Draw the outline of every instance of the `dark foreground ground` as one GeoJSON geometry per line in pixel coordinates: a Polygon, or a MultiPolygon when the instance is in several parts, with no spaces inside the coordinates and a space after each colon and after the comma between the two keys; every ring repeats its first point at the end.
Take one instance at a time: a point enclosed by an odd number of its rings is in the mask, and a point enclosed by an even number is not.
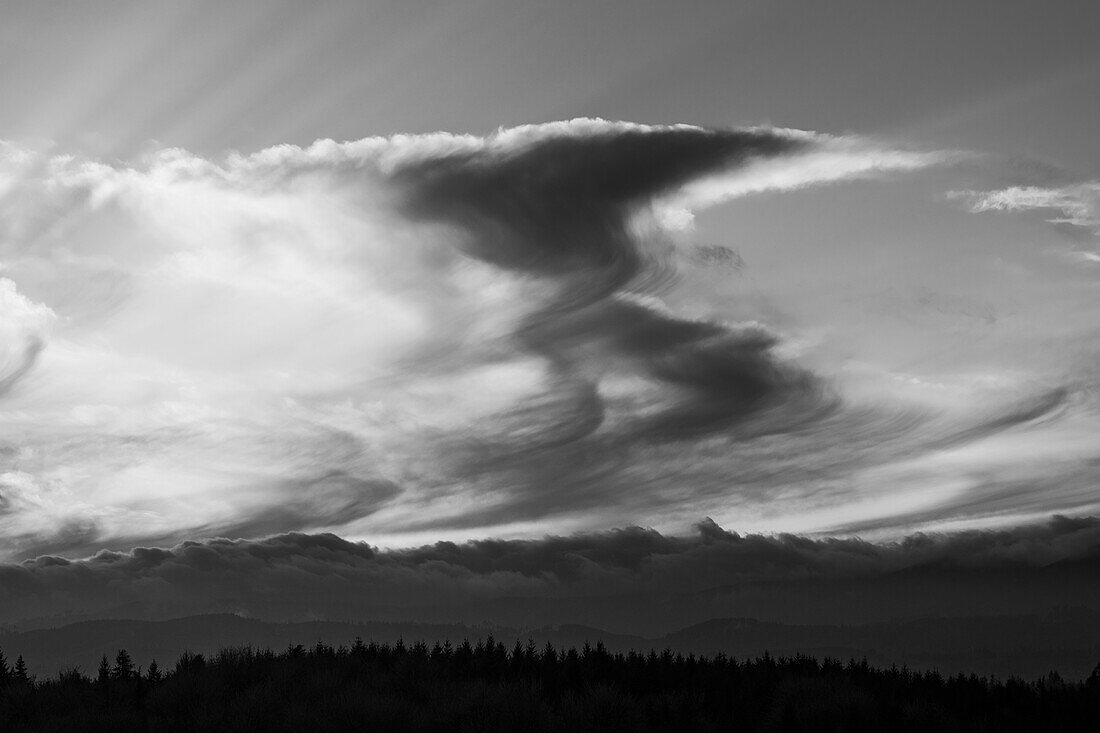
{"type": "Polygon", "coordinates": [[[611,653],[602,644],[564,651],[519,644],[510,649],[490,638],[473,645],[377,644],[294,646],[281,653],[247,648],[226,649],[210,657],[184,653],[171,669],[136,669],[127,653],[121,650],[111,664],[105,658],[92,678],[75,670],[37,681],[25,674],[25,662],[8,660],[0,669],[0,731],[23,731],[855,731],[1093,731],[1100,716],[1100,666],[1083,682],[1065,682],[1055,673],[1031,682],[871,668],[865,661],[761,656],[752,660],[659,653],[611,653]]]}

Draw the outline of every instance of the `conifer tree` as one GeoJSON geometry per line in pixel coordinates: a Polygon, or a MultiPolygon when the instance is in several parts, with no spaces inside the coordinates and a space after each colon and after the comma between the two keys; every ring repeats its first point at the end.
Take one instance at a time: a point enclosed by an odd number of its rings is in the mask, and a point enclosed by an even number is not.
{"type": "Polygon", "coordinates": [[[152,683],[156,683],[162,680],[162,674],[159,668],[159,665],[154,658],[150,663],[146,676],[147,680],[152,683]]]}
{"type": "Polygon", "coordinates": [[[11,671],[8,665],[6,657],[0,649],[0,689],[10,683],[11,679],[11,671]]]}
{"type": "MultiPolygon", "coordinates": [[[[1090,688],[1096,689],[1100,689],[1100,663],[1097,663],[1087,680],[1086,683],[1090,688]]],[[[2,662],[2,655],[0,655],[0,662],[2,662]]],[[[2,670],[2,666],[0,666],[0,670],[2,670]]]]}
{"type": "Polygon", "coordinates": [[[125,649],[121,649],[117,652],[115,665],[112,671],[114,679],[127,680],[133,678],[135,673],[134,665],[130,656],[125,649]]]}
{"type": "Polygon", "coordinates": [[[29,684],[31,680],[27,672],[27,669],[22,655],[19,655],[15,664],[12,675],[14,680],[19,683],[29,684]]]}
{"type": "Polygon", "coordinates": [[[99,665],[97,676],[97,681],[101,683],[105,683],[110,679],[111,667],[105,654],[101,657],[101,661],[99,665]]]}

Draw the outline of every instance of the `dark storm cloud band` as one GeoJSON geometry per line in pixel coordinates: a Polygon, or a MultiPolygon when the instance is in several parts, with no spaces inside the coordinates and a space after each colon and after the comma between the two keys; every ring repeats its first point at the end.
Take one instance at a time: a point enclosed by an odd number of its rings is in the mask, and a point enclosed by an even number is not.
{"type": "Polygon", "coordinates": [[[184,542],[171,548],[136,548],[127,552],[104,552],[80,561],[45,555],[19,564],[0,564],[0,621],[9,622],[75,609],[92,616],[127,609],[144,617],[165,617],[194,612],[233,611],[263,616],[341,618],[383,607],[426,604],[441,608],[519,596],[540,599],[638,593],[695,593],[736,584],[800,584],[823,588],[844,588],[846,583],[914,578],[915,586],[932,581],[950,586],[965,572],[991,577],[1001,573],[1061,572],[1093,567],[1100,561],[1100,519],[1055,517],[1043,524],[996,531],[972,531],[943,535],[916,534],[896,543],[875,544],[855,539],[813,539],[791,535],[739,535],[704,520],[693,536],[676,537],[637,527],[588,534],[523,541],[489,540],[458,544],[446,542],[402,550],[386,550],[328,535],[289,534],[258,540],[216,539],[184,542]]]}

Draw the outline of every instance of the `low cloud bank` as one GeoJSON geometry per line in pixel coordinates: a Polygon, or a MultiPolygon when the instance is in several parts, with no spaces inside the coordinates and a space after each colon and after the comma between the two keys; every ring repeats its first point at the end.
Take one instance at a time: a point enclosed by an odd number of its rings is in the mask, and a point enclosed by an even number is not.
{"type": "Polygon", "coordinates": [[[640,527],[531,540],[488,540],[388,550],[330,535],[290,534],[255,540],[210,539],[163,548],[139,547],[126,552],[103,551],[80,561],[51,556],[0,566],[0,621],[7,623],[37,619],[45,623],[96,617],[166,618],[195,613],[230,612],[270,619],[405,618],[409,620],[461,620],[473,611],[488,618],[530,602],[547,610],[538,620],[559,623],[583,620],[627,597],[637,613],[685,620],[696,610],[732,616],[762,614],[760,598],[785,599],[793,592],[817,599],[826,618],[834,605],[854,618],[864,616],[869,592],[905,599],[917,595],[922,603],[943,601],[943,613],[950,613],[950,600],[968,587],[987,595],[969,610],[970,615],[996,612],[1001,596],[987,584],[1005,582],[1014,593],[1035,596],[1029,602],[1052,605],[1076,598],[1079,604],[1100,601],[1092,584],[1079,582],[1100,565],[1100,519],[1058,517],[1039,524],[1003,530],[911,535],[900,542],[877,544],[855,539],[741,535],[705,520],[691,536],[671,536],[640,527]]]}

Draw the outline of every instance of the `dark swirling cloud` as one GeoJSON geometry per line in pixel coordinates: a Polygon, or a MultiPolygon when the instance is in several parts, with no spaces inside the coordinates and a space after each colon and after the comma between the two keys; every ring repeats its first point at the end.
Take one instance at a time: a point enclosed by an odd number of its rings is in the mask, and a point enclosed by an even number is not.
{"type": "Polygon", "coordinates": [[[465,446],[449,444],[448,459],[458,473],[502,472],[515,501],[497,505],[492,511],[462,518],[464,524],[543,515],[557,507],[584,505],[578,494],[594,494],[624,456],[643,444],[681,440],[723,431],[777,405],[798,403],[813,411],[822,399],[821,386],[807,373],[773,355],[778,338],[762,326],[680,317],[645,299],[669,288],[676,275],[668,244],[636,222],[654,199],[701,177],[813,148],[813,139],[773,130],[710,130],[685,126],[646,128],[615,125],[579,134],[574,128],[551,129],[511,147],[459,151],[401,167],[392,177],[403,192],[403,211],[415,220],[446,224],[457,229],[460,245],[477,259],[554,284],[551,292],[519,322],[513,335],[517,347],[544,360],[551,375],[545,394],[500,416],[501,431],[465,446]],[[638,379],[654,388],[643,406],[607,396],[600,383],[617,377],[638,379]],[[522,442],[509,439],[522,423],[522,442]]]}
{"type": "Polygon", "coordinates": [[[811,141],[772,130],[711,130],[688,126],[646,128],[625,126],[603,128],[581,136],[568,129],[540,136],[509,150],[462,151],[411,164],[395,174],[396,181],[408,189],[406,209],[413,217],[455,223],[469,232],[468,251],[499,266],[541,273],[583,272],[593,295],[624,285],[642,268],[642,255],[627,228],[632,208],[649,203],[653,198],[704,175],[735,167],[754,157],[768,158],[805,149],[811,141]]]}
{"type": "MultiPolygon", "coordinates": [[[[762,329],[730,329],[719,324],[682,319],[620,296],[657,291],[670,266],[630,224],[634,216],[657,197],[700,177],[745,165],[749,161],[796,153],[812,146],[811,140],[772,130],[713,130],[684,126],[644,128],[627,126],[598,129],[582,136],[570,129],[539,136],[508,150],[462,151],[421,161],[400,169],[393,177],[406,192],[405,211],[414,218],[447,223],[460,228],[465,249],[476,257],[503,268],[559,280],[559,290],[521,323],[515,336],[524,347],[548,360],[561,380],[586,381],[582,360],[588,346],[638,361],[647,376],[685,392],[684,398],[640,428],[651,434],[689,433],[720,426],[749,413],[768,397],[804,385],[794,370],[780,366],[769,353],[776,340],[762,329]]],[[[598,408],[588,410],[580,420],[592,432],[599,426],[598,408]]],[[[567,390],[585,389],[573,383],[567,390]]]]}
{"type": "MultiPolygon", "coordinates": [[[[694,610],[744,616],[770,597],[773,608],[797,594],[847,598],[853,617],[875,613],[856,606],[885,589],[903,599],[931,593],[946,598],[959,596],[961,578],[974,578],[985,590],[1002,579],[1015,604],[1038,608],[1068,600],[1093,604],[1100,599],[1094,586],[1079,582],[1100,563],[1100,519],[1055,517],[1046,522],[1003,530],[913,535],[893,543],[877,544],[855,539],[815,539],[792,535],[740,535],[706,519],[691,536],[673,536],[638,527],[533,540],[488,540],[387,550],[329,535],[286,534],[259,540],[215,539],[185,542],[169,548],[136,548],[126,552],[103,552],[79,561],[50,556],[0,566],[0,623],[52,616],[55,623],[75,616],[100,617],[123,613],[133,617],[160,618],[200,612],[228,611],[269,618],[399,618],[409,620],[458,617],[472,609],[501,621],[518,604],[527,609],[545,606],[546,612],[534,617],[548,624],[586,619],[601,609],[646,604],[656,617],[670,598],[682,618],[693,618],[694,610]]],[[[996,613],[1000,596],[983,601],[973,601],[970,613],[996,613]]]]}

